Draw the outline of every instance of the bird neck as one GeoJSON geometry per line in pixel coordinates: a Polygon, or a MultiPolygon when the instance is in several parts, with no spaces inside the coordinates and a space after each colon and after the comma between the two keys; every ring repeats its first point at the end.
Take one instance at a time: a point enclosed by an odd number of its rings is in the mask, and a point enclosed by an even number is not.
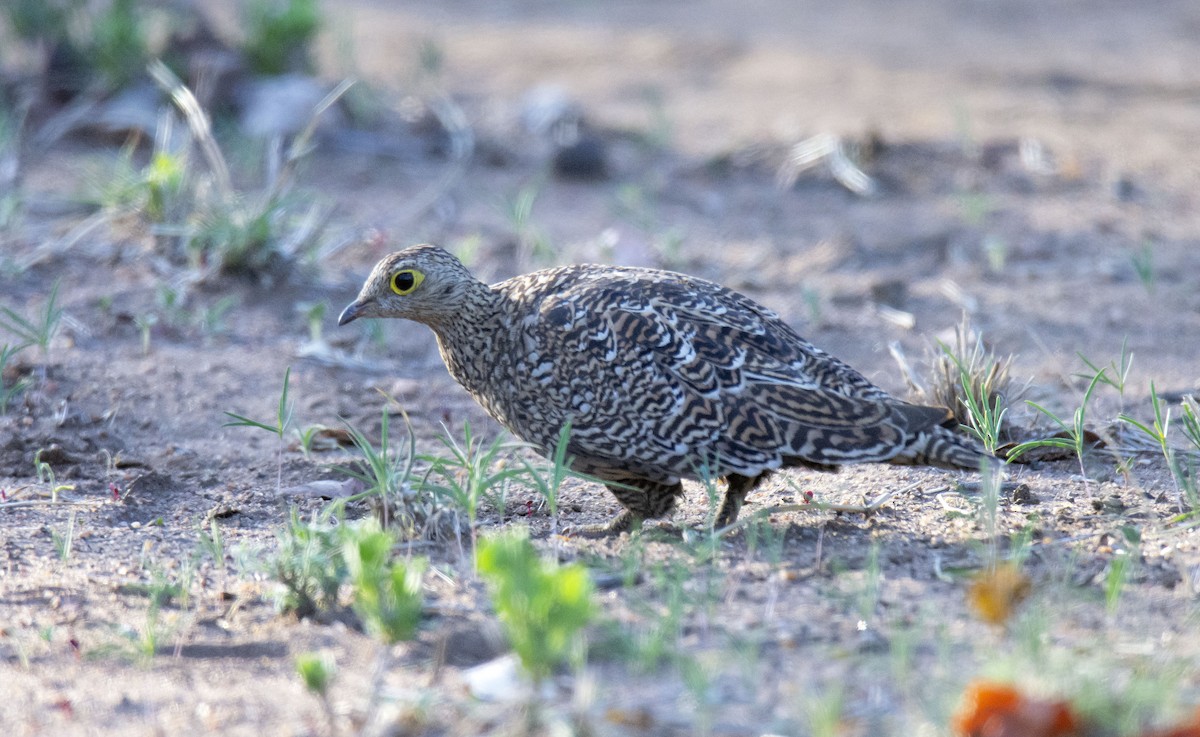
{"type": "Polygon", "coordinates": [[[462,385],[473,393],[486,385],[495,368],[495,352],[501,348],[497,343],[506,335],[502,296],[481,283],[479,290],[473,290],[470,296],[459,309],[440,315],[438,319],[427,323],[436,335],[441,355],[451,375],[462,385]]]}

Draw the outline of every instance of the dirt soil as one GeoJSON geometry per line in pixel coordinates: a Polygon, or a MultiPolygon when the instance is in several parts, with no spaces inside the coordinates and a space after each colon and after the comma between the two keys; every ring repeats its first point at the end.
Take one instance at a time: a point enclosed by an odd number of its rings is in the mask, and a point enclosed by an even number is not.
{"type": "MultiPolygon", "coordinates": [[[[264,566],[292,507],[309,516],[328,502],[278,494],[275,438],[261,431],[223,426],[226,410],[270,421],[289,365],[296,427],[354,425],[376,438],[386,391],[406,410],[423,451],[469,424],[489,440],[501,431],[444,372],[430,332],[415,324],[335,328],[336,317],[380,255],[419,241],[440,242],[491,279],[558,262],[599,261],[668,267],[724,282],[776,309],[804,335],[900,396],[909,391],[887,347],[896,342],[919,370],[965,313],[1036,401],[1069,418],[1082,401],[1081,354],[1105,366],[1127,348],[1135,357],[1123,395],[1102,386],[1088,407],[1088,424],[1102,430],[1122,411],[1150,421],[1151,383],[1172,405],[1200,385],[1200,7],[1191,3],[906,0],[902,2],[406,2],[358,1],[340,4],[322,65],[331,80],[346,68],[338,46],[348,41],[359,74],[398,107],[405,95],[444,91],[464,110],[475,139],[474,159],[426,208],[411,208],[452,164],[440,150],[384,157],[328,130],[301,172],[300,194],[333,207],[330,240],[349,242],[313,267],[272,282],[230,277],[186,286],[187,268],[158,258],[129,224],[107,223],[60,247],[88,213],[56,206],[86,188],[84,173],[118,158],[117,144],[69,137],[24,166],[22,216],[0,236],[0,304],[33,314],[59,279],[65,324],[47,354],[22,354],[35,385],[0,421],[0,725],[16,735],[327,734],[325,714],[294,673],[297,653],[328,652],[339,666],[330,696],[341,731],[359,730],[372,690],[387,704],[368,728],[374,734],[502,734],[515,728],[514,705],[469,696],[466,670],[503,653],[484,589],[453,539],[420,546],[439,572],[426,580],[429,613],[416,643],[399,646],[379,688],[371,687],[378,647],[350,624],[279,617],[264,566]],[[606,178],[581,181],[553,173],[550,143],[521,124],[530,91],[552,85],[573,101],[608,153],[606,178]],[[782,187],[776,177],[791,144],[821,133],[858,146],[877,193],[855,196],[819,166],[782,187]],[[324,337],[355,364],[307,358],[308,306],[324,304],[324,337]],[[152,617],[146,586],[183,581],[188,590],[152,617]],[[34,470],[37,451],[66,489],[56,504],[34,470]],[[524,188],[538,196],[525,223],[506,215],[524,188]],[[195,318],[229,296],[236,306],[206,327],[195,318]],[[200,542],[215,521],[225,546],[218,560],[200,542]],[[441,51],[441,69],[421,75],[420,49],[441,51]],[[163,307],[164,284],[187,298],[174,313],[163,307]],[[532,238],[552,245],[548,252],[521,246],[532,238]]],[[[665,529],[598,540],[550,535],[551,520],[530,489],[512,488],[503,509],[485,509],[483,530],[527,524],[540,548],[587,564],[607,586],[599,595],[601,618],[643,635],[669,616],[671,591],[684,591],[682,621],[668,639],[682,664],[639,668],[614,654],[598,627],[586,672],[562,674],[548,703],[577,717],[579,735],[944,734],[964,684],[980,675],[1012,678],[1033,692],[1121,703],[1105,733],[1130,734],[1142,721],[1171,720],[1200,701],[1200,542],[1161,455],[1125,447],[1127,471],[1101,456],[1083,477],[1074,458],[1008,469],[1021,492],[1002,499],[994,537],[1003,552],[1024,529],[1032,594],[1006,627],[980,621],[965,596],[993,538],[955,473],[859,466],[838,474],[782,473],[751,498],[744,513],[803,498],[846,504],[898,491],[875,515],[780,512],[755,536],[746,527],[720,540],[711,561],[702,552],[709,501],[697,484],[665,529]]],[[[336,447],[305,456],[292,437],[283,455],[282,487],[335,478],[350,452],[336,447]]],[[[563,524],[602,522],[618,509],[603,489],[574,480],[563,493],[563,524]]],[[[1010,420],[1031,427],[1036,413],[1016,405],[1010,420]]]]}

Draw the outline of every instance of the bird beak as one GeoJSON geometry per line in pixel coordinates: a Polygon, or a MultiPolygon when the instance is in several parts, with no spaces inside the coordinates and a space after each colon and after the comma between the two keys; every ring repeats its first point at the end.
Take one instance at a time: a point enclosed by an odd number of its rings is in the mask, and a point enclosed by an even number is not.
{"type": "Polygon", "coordinates": [[[370,300],[357,300],[345,308],[340,315],[338,321],[338,326],[343,326],[362,316],[366,308],[370,304],[370,300]]]}

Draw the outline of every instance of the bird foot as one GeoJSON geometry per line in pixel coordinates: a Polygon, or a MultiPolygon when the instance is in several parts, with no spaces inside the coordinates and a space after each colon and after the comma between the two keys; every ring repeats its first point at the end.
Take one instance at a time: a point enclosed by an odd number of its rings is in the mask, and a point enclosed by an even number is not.
{"type": "Polygon", "coordinates": [[[563,535],[589,538],[602,538],[616,535],[626,531],[634,531],[641,528],[641,518],[635,516],[627,510],[623,510],[613,519],[607,523],[580,525],[570,525],[564,528],[563,535]]]}
{"type": "Polygon", "coordinates": [[[744,501],[744,496],[731,494],[727,494],[720,508],[715,520],[714,529],[721,530],[734,524],[737,520],[744,501]]]}

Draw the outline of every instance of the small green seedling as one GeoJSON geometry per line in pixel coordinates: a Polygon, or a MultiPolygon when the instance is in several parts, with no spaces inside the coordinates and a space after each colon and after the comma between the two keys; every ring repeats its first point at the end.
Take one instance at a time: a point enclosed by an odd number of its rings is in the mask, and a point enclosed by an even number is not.
{"type": "Polygon", "coordinates": [[[881,547],[878,541],[872,541],[863,573],[863,577],[861,587],[854,597],[856,610],[861,626],[870,625],[877,617],[882,589],[883,576],[881,561],[881,547]]]}
{"type": "Polygon", "coordinates": [[[172,579],[157,565],[150,569],[150,581],[131,584],[125,587],[125,591],[146,597],[148,601],[144,622],[139,626],[125,626],[126,647],[120,648],[124,653],[144,663],[148,662],[160,651],[163,641],[179,629],[179,622],[175,617],[165,622],[162,616],[164,607],[177,600],[185,607],[188,594],[187,585],[172,579]]]}
{"type": "Polygon", "coordinates": [[[251,0],[243,5],[243,20],[246,33],[243,50],[253,71],[265,75],[277,75],[289,72],[310,72],[312,64],[312,45],[322,22],[317,0],[251,0]]]}
{"type": "Polygon", "coordinates": [[[1170,428],[1171,416],[1170,408],[1165,406],[1158,395],[1154,382],[1150,383],[1150,394],[1154,419],[1152,424],[1148,425],[1126,414],[1121,414],[1118,419],[1129,424],[1153,440],[1159,447],[1169,465],[1173,465],[1173,450],[1170,445],[1168,436],[1170,428]]]}
{"type": "MultiPolygon", "coordinates": [[[[760,514],[752,517],[745,527],[745,531],[748,558],[756,559],[769,564],[773,570],[778,568],[782,562],[786,539],[790,527],[772,524],[768,515],[760,514]]],[[[778,582],[776,577],[771,577],[771,584],[775,586],[778,582]]]]}
{"type": "Polygon", "coordinates": [[[313,345],[319,345],[323,343],[323,322],[328,306],[326,302],[314,302],[305,311],[305,316],[309,331],[309,342],[313,345]]]}
{"type": "Polygon", "coordinates": [[[1148,295],[1153,296],[1156,290],[1156,275],[1154,263],[1154,253],[1152,241],[1146,240],[1140,249],[1131,254],[1131,263],[1139,279],[1148,295]]]}
{"type": "Polygon", "coordinates": [[[296,656],[295,667],[307,690],[323,698],[326,696],[329,686],[336,674],[336,665],[328,655],[312,652],[305,652],[296,656]]]}
{"type": "Polygon", "coordinates": [[[56,530],[51,531],[52,540],[60,560],[64,563],[68,563],[71,557],[75,535],[76,516],[76,512],[73,508],[70,512],[64,531],[60,533],[56,530]]]}
{"type": "MultiPolygon", "coordinates": [[[[500,463],[501,457],[510,447],[502,435],[486,445],[474,435],[469,424],[464,426],[464,439],[462,443],[446,434],[440,439],[451,456],[428,456],[432,473],[439,477],[439,482],[429,482],[430,487],[466,515],[473,546],[477,541],[477,518],[481,501],[487,500],[495,509],[503,509],[508,482],[524,473],[523,469],[505,467],[500,463]]],[[[460,542],[460,555],[464,554],[460,542]]]]}
{"type": "Polygon", "coordinates": [[[209,521],[209,529],[205,530],[202,524],[198,526],[198,547],[201,553],[208,555],[217,566],[224,569],[225,565],[226,551],[224,539],[217,519],[214,515],[209,521]]]}
{"type": "Polygon", "coordinates": [[[90,41],[89,60],[100,73],[104,83],[111,89],[118,89],[129,83],[142,71],[149,54],[143,20],[146,14],[142,3],[137,0],[113,0],[106,8],[93,18],[90,41]]]}
{"type": "Polygon", "coordinates": [[[1123,340],[1119,359],[1110,362],[1108,366],[1102,368],[1081,353],[1076,353],[1091,373],[1082,373],[1074,375],[1089,381],[1104,373],[1099,382],[1115,389],[1123,400],[1126,387],[1133,362],[1134,355],[1128,348],[1128,335],[1123,340]]]}
{"type": "Polygon", "coordinates": [[[309,426],[303,429],[296,428],[293,431],[297,438],[303,455],[307,459],[311,459],[312,455],[314,441],[321,432],[330,429],[320,423],[309,426]]]}
{"type": "Polygon", "coordinates": [[[423,486],[414,487],[410,482],[416,460],[415,439],[407,415],[402,415],[407,429],[407,440],[404,452],[397,453],[391,449],[390,414],[386,405],[381,412],[380,447],[375,447],[362,431],[347,424],[347,431],[365,463],[365,471],[340,466],[339,471],[363,482],[366,490],[360,496],[378,499],[383,525],[398,527],[406,538],[416,537],[420,527],[437,515],[438,507],[433,493],[423,494],[423,486]]]}
{"type": "Polygon", "coordinates": [[[278,439],[277,466],[277,490],[282,489],[282,465],[286,434],[293,418],[294,402],[289,400],[290,366],[285,370],[283,385],[278,402],[276,421],[273,426],[232,412],[224,412],[232,421],[224,423],[224,427],[248,427],[261,429],[276,435],[278,439]]]}
{"type": "Polygon", "coordinates": [[[175,154],[161,150],[155,152],[151,160],[142,172],[142,180],[141,184],[145,191],[144,207],[147,219],[153,222],[162,222],[173,213],[185,183],[188,162],[184,154],[175,154]]]}
{"type": "Polygon", "coordinates": [[[239,303],[235,297],[227,295],[219,299],[211,305],[197,310],[194,319],[196,323],[205,334],[219,334],[226,331],[225,317],[239,303]]]}
{"type": "MultiPolygon", "coordinates": [[[[687,585],[692,579],[694,571],[690,563],[678,559],[652,564],[647,572],[647,579],[650,585],[645,597],[635,597],[632,602],[646,624],[621,637],[620,644],[629,648],[626,657],[637,670],[647,674],[667,662],[675,662],[680,656],[680,645],[686,614],[696,607],[695,598],[687,591],[687,585]]],[[[639,546],[631,546],[624,562],[626,580],[631,588],[638,572],[643,569],[644,549],[639,546]]]]}
{"type": "Polygon", "coordinates": [[[59,493],[65,491],[71,491],[75,489],[74,484],[58,484],[56,476],[50,464],[40,459],[45,449],[40,449],[35,453],[34,460],[34,465],[38,483],[48,486],[51,492],[51,503],[57,503],[59,493]]]}
{"type": "Polygon", "coordinates": [[[501,207],[501,212],[507,220],[517,242],[520,262],[527,263],[550,259],[553,255],[553,249],[544,233],[533,221],[533,208],[539,194],[540,182],[523,185],[514,196],[501,207]]]}
{"type": "Polygon", "coordinates": [[[296,670],[308,691],[318,697],[322,705],[328,728],[328,734],[337,734],[337,725],[336,716],[328,694],[328,689],[337,672],[336,664],[331,656],[325,653],[305,652],[296,656],[295,663],[296,670]]]}
{"type": "Polygon", "coordinates": [[[1127,525],[1121,529],[1126,542],[1126,549],[1117,551],[1109,562],[1104,582],[1104,589],[1106,608],[1107,612],[1111,615],[1115,614],[1119,606],[1123,592],[1133,566],[1138,558],[1141,540],[1140,532],[1136,528],[1127,525]]]}
{"type": "Polygon", "coordinates": [[[550,676],[554,668],[572,656],[582,657],[582,632],[594,615],[593,586],[585,568],[577,564],[563,566],[539,556],[529,539],[526,531],[513,531],[486,538],[479,543],[478,564],[480,573],[490,584],[494,604],[509,640],[525,671],[536,684],[550,676]]]}
{"type": "Polygon", "coordinates": [[[693,733],[699,737],[710,737],[712,733],[713,712],[717,704],[715,700],[714,685],[715,669],[712,664],[697,656],[683,655],[676,658],[675,667],[688,693],[695,708],[693,718],[693,733]]]}
{"type": "Polygon", "coordinates": [[[981,335],[974,334],[965,315],[955,331],[955,339],[953,347],[938,341],[940,352],[932,361],[933,381],[928,399],[933,405],[949,407],[958,422],[981,442],[989,452],[994,454],[1005,434],[1004,421],[1009,402],[1013,401],[1013,395],[1023,394],[1023,387],[1013,390],[1010,375],[1011,357],[999,358],[985,346],[981,335]]]}
{"type": "Polygon", "coordinates": [[[1182,419],[1183,433],[1195,450],[1200,453],[1200,409],[1194,396],[1189,395],[1184,397],[1181,404],[1182,408],[1182,419]]]}
{"type": "Polygon", "coordinates": [[[307,521],[300,518],[296,511],[292,510],[287,525],[277,533],[278,549],[270,565],[273,575],[280,584],[276,604],[281,613],[293,612],[300,617],[307,617],[337,606],[339,587],[348,578],[342,552],[342,544],[337,527],[317,519],[307,521]]]}
{"type": "Polygon", "coordinates": [[[419,558],[406,561],[393,561],[390,556],[396,540],[392,532],[381,528],[376,520],[370,520],[359,525],[347,528],[344,533],[342,552],[354,591],[353,609],[363,622],[368,632],[388,645],[410,639],[415,632],[420,619],[422,603],[422,576],[427,564],[425,559],[419,558]]]}
{"type": "Polygon", "coordinates": [[[996,468],[990,460],[985,458],[980,464],[980,492],[977,498],[978,525],[986,535],[986,553],[987,571],[995,572],[1000,562],[999,539],[1000,528],[1000,499],[1004,476],[1001,468],[996,468]]]}
{"type": "Polygon", "coordinates": [[[149,583],[139,585],[135,587],[149,600],[150,605],[156,609],[160,609],[178,599],[181,606],[186,606],[185,601],[188,594],[186,588],[179,581],[175,580],[157,563],[149,570],[150,578],[149,583]]]}
{"type": "Polygon", "coordinates": [[[1068,438],[1043,438],[1021,443],[1010,450],[1007,457],[1010,462],[1029,450],[1039,447],[1054,447],[1072,449],[1078,458],[1081,473],[1086,487],[1088,482],[1084,461],[1087,450],[1086,414],[1088,405],[1097,386],[1107,378],[1107,369],[1101,369],[1092,378],[1085,392],[1080,407],[1075,410],[1072,423],[1069,425],[1046,408],[1032,401],[1026,400],[1029,405],[1053,421],[1068,438]]]}
{"type": "Polygon", "coordinates": [[[845,706],[843,687],[840,682],[835,681],[825,693],[811,694],[804,705],[804,711],[808,721],[809,733],[815,737],[836,737],[844,732],[845,726],[843,722],[845,706]]]}
{"type": "MultiPolygon", "coordinates": [[[[1153,381],[1149,387],[1154,418],[1153,424],[1146,424],[1126,414],[1121,414],[1118,419],[1129,424],[1150,438],[1158,445],[1171,473],[1181,497],[1181,510],[1185,499],[1193,508],[1200,501],[1194,473],[1194,463],[1192,457],[1185,451],[1172,447],[1169,440],[1169,434],[1171,423],[1171,410],[1159,397],[1153,381]]],[[[1190,396],[1184,398],[1182,405],[1183,411],[1181,423],[1185,437],[1200,450],[1200,419],[1194,399],[1190,396]]]]}
{"type": "MultiPolygon", "coordinates": [[[[999,392],[995,392],[987,380],[981,382],[974,380],[970,367],[951,352],[948,346],[942,345],[942,349],[958,370],[962,394],[959,399],[967,414],[968,422],[964,425],[984,446],[987,451],[994,454],[1001,440],[1004,418],[1008,410],[1004,405],[1004,398],[999,392]]],[[[987,371],[987,378],[994,376],[994,371],[987,371]]]]}
{"type": "Polygon", "coordinates": [[[5,385],[3,377],[9,363],[18,353],[26,348],[30,344],[11,345],[6,343],[0,346],[0,415],[7,414],[10,403],[30,386],[30,380],[25,377],[16,379],[9,385],[5,385]]]}
{"type": "Polygon", "coordinates": [[[58,331],[64,311],[58,304],[60,280],[56,280],[53,284],[39,316],[35,318],[27,318],[11,308],[0,306],[0,327],[20,339],[21,343],[37,345],[44,359],[48,354],[50,345],[58,331]]]}

